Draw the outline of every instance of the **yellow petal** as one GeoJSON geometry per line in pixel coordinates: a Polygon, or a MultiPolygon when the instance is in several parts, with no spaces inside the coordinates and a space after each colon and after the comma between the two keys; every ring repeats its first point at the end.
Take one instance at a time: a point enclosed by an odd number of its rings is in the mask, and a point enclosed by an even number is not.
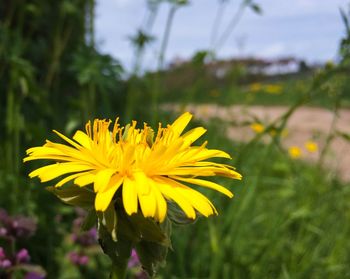
{"type": "Polygon", "coordinates": [[[127,214],[130,215],[134,213],[137,213],[138,206],[137,193],[135,182],[135,180],[131,180],[130,178],[126,177],[123,184],[122,194],[124,207],[127,214]]]}
{"type": "Polygon", "coordinates": [[[158,188],[163,195],[167,198],[177,203],[187,216],[187,217],[191,219],[195,219],[196,215],[195,211],[193,207],[186,199],[182,194],[177,191],[176,187],[170,185],[165,181],[161,179],[163,178],[158,178],[155,182],[158,187],[158,188]]]}
{"type": "Polygon", "coordinates": [[[88,136],[88,135],[83,132],[79,130],[78,130],[72,138],[84,147],[88,149],[91,149],[91,140],[88,136]]]}
{"type": "Polygon", "coordinates": [[[80,146],[76,143],[64,135],[59,132],[55,130],[53,130],[54,134],[55,132],[56,134],[67,142],[71,144],[73,146],[78,149],[81,149],[81,146],[80,146]]]}
{"type": "Polygon", "coordinates": [[[135,184],[138,196],[138,198],[142,212],[145,217],[154,217],[156,209],[156,201],[151,187],[149,184],[149,180],[143,171],[137,171],[133,173],[133,175],[135,180],[135,184]]]}
{"type": "Polygon", "coordinates": [[[119,181],[123,181],[124,178],[118,173],[117,173],[113,175],[112,176],[109,181],[109,183],[104,186],[106,187],[101,187],[99,190],[99,192],[104,192],[108,190],[112,187],[114,187],[115,183],[116,184],[122,183],[119,181]]]}
{"type": "Polygon", "coordinates": [[[123,181],[123,179],[119,179],[121,180],[118,180],[116,184],[115,184],[105,192],[99,192],[96,194],[95,203],[95,209],[98,211],[105,211],[108,207],[115,193],[121,185],[123,181]]]}
{"type": "Polygon", "coordinates": [[[60,155],[59,156],[65,155],[63,152],[54,148],[42,146],[43,147],[36,147],[28,149],[26,152],[29,156],[23,159],[24,162],[31,160],[42,159],[39,157],[47,157],[60,155]],[[40,158],[37,158],[38,157],[40,158]]]}
{"type": "Polygon", "coordinates": [[[156,207],[157,205],[155,195],[153,191],[151,189],[147,195],[143,195],[138,192],[138,197],[141,209],[144,216],[145,217],[154,217],[156,212],[156,207]]]}
{"type": "Polygon", "coordinates": [[[177,118],[171,126],[173,131],[175,131],[178,135],[182,135],[181,134],[186,127],[190,121],[192,117],[192,114],[188,113],[190,112],[186,112],[181,115],[181,116],[177,118]]]}
{"type": "Polygon", "coordinates": [[[156,201],[157,204],[156,208],[155,217],[160,221],[158,222],[163,222],[166,216],[167,210],[167,204],[163,196],[158,188],[157,184],[151,179],[149,179],[149,182],[152,188],[156,201]]]}
{"type": "Polygon", "coordinates": [[[231,159],[231,156],[225,152],[220,150],[210,149],[203,149],[192,158],[193,161],[201,161],[210,158],[224,158],[231,159]]]}
{"type": "Polygon", "coordinates": [[[95,192],[99,192],[101,188],[106,188],[106,187],[108,184],[112,175],[116,172],[115,169],[105,169],[100,171],[95,175],[94,184],[94,190],[95,192]]]}
{"type": "Polygon", "coordinates": [[[147,177],[144,173],[143,171],[137,171],[133,172],[133,177],[134,177],[137,188],[138,193],[142,195],[148,195],[151,189],[149,185],[149,182],[147,177]]]}
{"type": "Polygon", "coordinates": [[[216,183],[209,181],[200,179],[190,178],[184,178],[176,176],[177,177],[171,177],[174,179],[179,180],[204,187],[210,188],[220,192],[231,198],[233,197],[233,193],[224,187],[216,183]]]}
{"type": "Polygon", "coordinates": [[[189,187],[171,179],[166,179],[167,182],[171,185],[175,187],[176,187],[177,191],[181,193],[192,205],[199,212],[206,217],[207,217],[213,214],[217,214],[217,212],[215,208],[211,202],[203,195],[200,192],[196,191],[189,187]]]}
{"type": "Polygon", "coordinates": [[[207,130],[202,127],[198,127],[196,128],[191,130],[184,134],[182,137],[184,141],[187,145],[190,145],[203,135],[207,130]]]}
{"type": "Polygon", "coordinates": [[[84,174],[80,173],[76,173],[78,174],[75,174],[68,176],[65,178],[59,181],[55,186],[56,187],[60,187],[64,185],[66,183],[84,174]]]}
{"type": "Polygon", "coordinates": [[[91,166],[83,164],[72,162],[69,162],[65,163],[58,163],[42,167],[30,173],[29,176],[32,178],[38,175],[41,180],[41,182],[45,182],[53,179],[65,174],[76,172],[80,172],[90,170],[92,169],[91,166]]]}
{"type": "Polygon", "coordinates": [[[169,170],[161,171],[157,172],[158,175],[163,175],[176,176],[180,175],[191,176],[213,176],[215,175],[214,168],[210,168],[190,167],[180,167],[172,170],[167,171],[169,170]]]}
{"type": "Polygon", "coordinates": [[[94,182],[95,178],[95,174],[90,172],[91,173],[88,173],[78,177],[74,180],[74,184],[75,184],[81,187],[85,186],[94,182]]]}

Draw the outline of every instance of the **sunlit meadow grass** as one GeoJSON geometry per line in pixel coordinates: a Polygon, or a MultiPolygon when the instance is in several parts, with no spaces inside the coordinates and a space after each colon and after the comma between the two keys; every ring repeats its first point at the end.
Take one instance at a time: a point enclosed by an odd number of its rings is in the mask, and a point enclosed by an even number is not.
{"type": "MultiPolygon", "coordinates": [[[[325,171],[302,161],[291,159],[287,153],[280,151],[274,144],[266,145],[258,144],[244,153],[237,155],[242,159],[240,167],[245,178],[243,183],[224,183],[224,185],[235,190],[235,198],[230,203],[220,198],[215,200],[221,215],[206,222],[200,219],[190,230],[179,227],[174,228],[173,246],[177,249],[169,253],[167,265],[161,272],[160,278],[169,278],[169,274],[174,278],[267,278],[306,278],[350,278],[350,270],[348,263],[350,256],[350,245],[348,239],[350,232],[349,221],[350,191],[349,184],[342,184],[325,171]]],[[[208,134],[208,139],[228,152],[239,152],[244,144],[233,143],[222,137],[218,137],[218,127],[208,134]]]]}

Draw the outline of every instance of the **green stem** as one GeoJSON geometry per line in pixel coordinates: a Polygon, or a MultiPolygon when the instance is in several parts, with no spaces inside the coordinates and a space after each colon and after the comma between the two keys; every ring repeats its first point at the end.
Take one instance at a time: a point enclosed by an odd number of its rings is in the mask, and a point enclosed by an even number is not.
{"type": "Polygon", "coordinates": [[[124,262],[113,263],[111,270],[110,279],[124,279],[126,276],[127,266],[127,262],[129,261],[122,261],[124,262]]]}
{"type": "Polygon", "coordinates": [[[173,21],[175,13],[177,10],[178,7],[175,3],[170,9],[168,14],[166,24],[164,33],[161,45],[159,57],[158,62],[158,71],[162,70],[164,65],[164,60],[167,47],[170,35],[171,28],[173,21]]]}

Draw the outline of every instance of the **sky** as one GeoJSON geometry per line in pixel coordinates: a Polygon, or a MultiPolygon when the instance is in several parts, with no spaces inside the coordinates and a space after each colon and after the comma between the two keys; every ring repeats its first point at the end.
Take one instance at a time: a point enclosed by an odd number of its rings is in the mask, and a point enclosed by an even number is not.
{"type": "MultiPolygon", "coordinates": [[[[262,58],[273,58],[291,56],[302,59],[312,63],[336,59],[339,42],[345,31],[340,15],[339,9],[348,7],[350,0],[257,0],[255,1],[262,9],[264,14],[258,15],[250,10],[245,10],[241,19],[224,44],[217,52],[218,58],[228,58],[240,56],[252,56],[262,58]]],[[[110,54],[122,62],[127,69],[131,69],[134,61],[134,51],[128,38],[144,25],[147,13],[146,0],[97,0],[95,30],[99,49],[104,53],[110,54]]],[[[165,54],[165,61],[169,62],[176,58],[188,59],[198,50],[209,49],[211,32],[219,0],[190,0],[190,4],[178,9],[175,15],[167,50],[165,54]]],[[[156,68],[162,36],[164,32],[166,20],[170,5],[163,2],[158,13],[151,34],[157,38],[147,50],[143,63],[144,68],[151,69],[156,68]]],[[[230,0],[227,4],[223,14],[219,31],[222,33],[237,10],[240,0],[230,0]]]]}

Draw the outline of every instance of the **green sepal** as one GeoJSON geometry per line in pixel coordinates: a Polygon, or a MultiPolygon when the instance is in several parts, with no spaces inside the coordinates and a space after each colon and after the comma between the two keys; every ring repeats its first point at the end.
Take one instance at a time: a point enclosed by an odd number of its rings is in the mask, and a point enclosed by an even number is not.
{"type": "Polygon", "coordinates": [[[175,224],[181,225],[185,225],[194,223],[196,220],[197,219],[192,219],[187,217],[187,216],[174,202],[168,201],[167,204],[167,216],[170,220],[172,222],[175,224]]]}
{"type": "Polygon", "coordinates": [[[95,194],[94,192],[90,190],[86,187],[79,187],[74,185],[70,185],[70,186],[62,188],[57,188],[52,186],[46,187],[47,190],[55,195],[63,202],[70,205],[89,209],[93,207],[94,206],[95,194]]]}
{"type": "Polygon", "coordinates": [[[128,217],[130,217],[125,213],[123,208],[118,208],[116,209],[118,216],[118,235],[120,235],[124,237],[133,242],[137,242],[141,240],[141,237],[139,232],[135,227],[128,217]]]}
{"type": "Polygon", "coordinates": [[[145,218],[141,212],[139,212],[130,216],[126,213],[120,201],[116,203],[116,209],[118,216],[118,222],[119,224],[118,229],[118,233],[124,236],[128,239],[136,243],[143,240],[154,242],[162,245],[171,246],[170,235],[166,229],[158,222],[151,218],[145,218]]]}
{"type": "Polygon", "coordinates": [[[160,224],[151,218],[145,218],[139,211],[139,213],[129,216],[129,219],[133,226],[135,228],[139,235],[141,240],[149,241],[157,243],[161,245],[170,246],[171,244],[170,239],[170,235],[169,235],[164,231],[163,230],[160,224]]]}
{"type": "Polygon", "coordinates": [[[98,222],[98,223],[103,225],[106,229],[110,235],[113,240],[113,241],[117,241],[117,227],[118,219],[114,206],[114,202],[111,202],[107,209],[103,212],[99,211],[97,212],[98,222]]]}
{"type": "Polygon", "coordinates": [[[169,247],[153,242],[143,240],[138,243],[137,243],[135,247],[140,261],[142,265],[142,268],[147,272],[149,276],[153,277],[159,267],[164,265],[168,250],[169,247]]]}

